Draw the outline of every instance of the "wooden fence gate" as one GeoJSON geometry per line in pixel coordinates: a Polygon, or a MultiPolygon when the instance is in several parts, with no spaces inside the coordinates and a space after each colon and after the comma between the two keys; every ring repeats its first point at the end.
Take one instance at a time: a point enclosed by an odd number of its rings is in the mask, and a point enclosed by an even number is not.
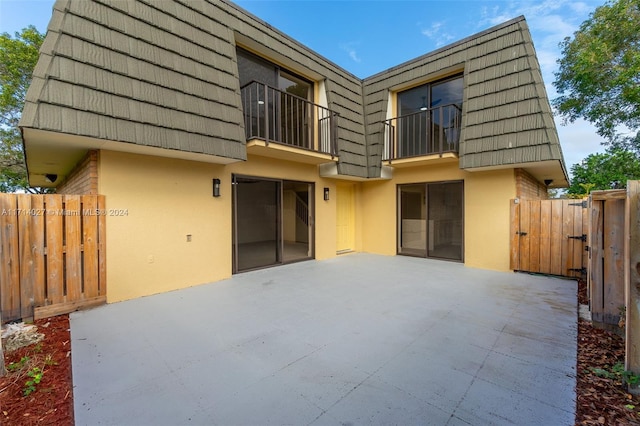
{"type": "Polygon", "coordinates": [[[640,181],[628,181],[626,190],[593,191],[587,201],[572,200],[512,201],[511,218],[511,266],[513,270],[536,272],[573,277],[579,277],[578,271],[586,266],[588,270],[587,279],[590,312],[594,321],[617,326],[619,319],[625,319],[625,369],[640,374],[640,269],[640,181]]]}
{"type": "Polygon", "coordinates": [[[592,319],[598,322],[617,325],[625,305],[625,292],[624,288],[625,278],[625,208],[627,200],[627,190],[620,190],[593,191],[589,198],[590,221],[589,240],[590,253],[588,267],[589,274],[587,279],[589,302],[592,319]]]}
{"type": "Polygon", "coordinates": [[[511,249],[510,268],[515,271],[529,272],[570,277],[578,277],[585,276],[588,258],[588,254],[585,249],[588,231],[587,202],[582,200],[553,199],[551,200],[511,200],[511,249]]]}
{"type": "Polygon", "coordinates": [[[74,311],[80,308],[106,303],[105,197],[100,195],[46,195],[0,194],[0,306],[3,322],[21,319],[41,318],[74,311]]]}

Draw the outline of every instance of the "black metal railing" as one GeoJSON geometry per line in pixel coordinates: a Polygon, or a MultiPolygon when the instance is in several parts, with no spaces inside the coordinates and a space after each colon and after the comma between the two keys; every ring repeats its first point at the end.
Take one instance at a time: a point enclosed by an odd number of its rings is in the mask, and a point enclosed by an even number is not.
{"type": "Polygon", "coordinates": [[[383,160],[390,160],[402,158],[440,154],[448,152],[458,152],[461,127],[462,110],[459,104],[451,104],[423,110],[410,114],[390,119],[384,122],[384,143],[383,160]]]}
{"type": "Polygon", "coordinates": [[[262,139],[268,143],[273,142],[337,156],[337,120],[338,114],[322,106],[312,103],[305,99],[255,81],[242,87],[241,92],[245,124],[246,139],[262,139]]]}

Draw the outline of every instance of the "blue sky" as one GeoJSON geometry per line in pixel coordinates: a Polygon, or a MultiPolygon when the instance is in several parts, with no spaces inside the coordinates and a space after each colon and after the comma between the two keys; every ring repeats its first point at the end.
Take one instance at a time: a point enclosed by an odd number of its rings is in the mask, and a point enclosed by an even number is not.
{"type": "MultiPolygon", "coordinates": [[[[549,97],[552,99],[558,95],[552,85],[560,51],[558,45],[564,38],[571,35],[596,7],[604,4],[604,0],[540,0],[536,1],[484,0],[424,0],[420,1],[308,0],[237,0],[237,4],[263,20],[359,77],[364,78],[518,16],[524,15],[530,28],[549,97]]],[[[46,30],[54,0],[0,0],[0,32],[13,33],[30,24],[34,25],[42,32],[46,30]]],[[[590,153],[603,151],[600,138],[591,125],[582,121],[563,126],[557,117],[556,123],[568,169],[590,153]]]]}

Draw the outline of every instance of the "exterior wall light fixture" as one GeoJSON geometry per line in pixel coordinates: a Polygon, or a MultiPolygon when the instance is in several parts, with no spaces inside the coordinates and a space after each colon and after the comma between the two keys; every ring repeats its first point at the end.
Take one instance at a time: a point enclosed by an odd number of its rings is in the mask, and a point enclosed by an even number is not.
{"type": "Polygon", "coordinates": [[[220,179],[214,178],[213,181],[213,197],[219,197],[220,195],[220,179]]]}
{"type": "Polygon", "coordinates": [[[326,187],[324,189],[324,201],[329,201],[329,189],[330,188],[326,187]]]}

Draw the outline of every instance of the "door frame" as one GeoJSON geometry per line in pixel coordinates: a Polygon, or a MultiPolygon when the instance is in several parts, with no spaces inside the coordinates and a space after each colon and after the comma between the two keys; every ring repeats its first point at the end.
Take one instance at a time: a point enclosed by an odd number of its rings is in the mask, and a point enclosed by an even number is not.
{"type": "Polygon", "coordinates": [[[282,265],[301,261],[310,260],[315,258],[315,242],[316,238],[315,231],[315,182],[302,181],[232,173],[231,177],[232,185],[232,199],[231,203],[232,213],[232,274],[282,265]],[[277,211],[276,216],[277,223],[276,224],[277,239],[276,248],[276,261],[272,264],[250,268],[239,269],[238,218],[239,215],[237,203],[238,199],[237,193],[238,183],[237,179],[249,179],[277,183],[276,207],[277,211]],[[283,236],[284,230],[283,195],[285,182],[291,182],[297,184],[305,184],[308,188],[308,233],[309,237],[307,257],[286,261],[284,260],[285,242],[283,236]]]}
{"type": "Polygon", "coordinates": [[[425,258],[450,261],[455,262],[464,263],[465,245],[465,208],[464,185],[464,180],[449,180],[445,181],[415,182],[410,182],[396,185],[396,253],[400,255],[425,258]],[[460,183],[461,185],[460,197],[461,205],[461,228],[460,259],[453,259],[444,257],[430,256],[429,253],[429,205],[428,201],[429,195],[429,185],[447,184],[460,183]],[[401,251],[402,236],[402,220],[401,187],[410,185],[424,185],[425,189],[425,198],[423,206],[425,210],[425,242],[424,255],[418,254],[414,254],[401,251]]]}

